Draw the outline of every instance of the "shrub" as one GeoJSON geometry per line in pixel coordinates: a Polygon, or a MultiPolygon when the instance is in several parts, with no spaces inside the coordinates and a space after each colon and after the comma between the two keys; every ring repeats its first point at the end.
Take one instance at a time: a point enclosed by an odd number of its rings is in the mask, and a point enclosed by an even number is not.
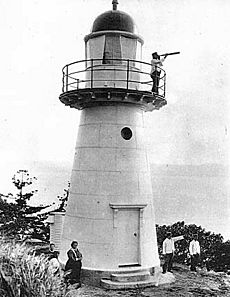
{"type": "Polygon", "coordinates": [[[60,276],[54,276],[48,268],[49,264],[47,259],[44,255],[36,256],[33,251],[24,245],[2,242],[0,245],[0,296],[5,297],[57,297],[62,296],[63,288],[63,284],[60,276]]]}

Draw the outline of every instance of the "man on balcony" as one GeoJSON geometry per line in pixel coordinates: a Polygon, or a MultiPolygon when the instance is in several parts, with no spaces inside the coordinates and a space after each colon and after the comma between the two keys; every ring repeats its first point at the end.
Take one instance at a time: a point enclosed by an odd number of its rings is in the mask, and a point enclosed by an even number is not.
{"type": "Polygon", "coordinates": [[[163,63],[167,56],[167,54],[162,58],[161,59],[157,52],[153,52],[155,53],[152,53],[151,68],[150,75],[153,81],[152,92],[158,94],[158,90],[160,78],[161,71],[160,67],[163,66],[163,63]]]}

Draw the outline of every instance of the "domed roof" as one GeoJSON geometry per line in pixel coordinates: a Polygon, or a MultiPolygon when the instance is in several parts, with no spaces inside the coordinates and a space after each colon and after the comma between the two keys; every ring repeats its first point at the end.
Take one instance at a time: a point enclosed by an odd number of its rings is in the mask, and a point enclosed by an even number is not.
{"type": "Polygon", "coordinates": [[[127,13],[117,10],[111,10],[106,12],[105,12],[98,16],[95,20],[92,27],[92,33],[95,32],[111,30],[118,31],[123,31],[127,32],[134,33],[135,29],[135,24],[133,20],[127,13]]]}

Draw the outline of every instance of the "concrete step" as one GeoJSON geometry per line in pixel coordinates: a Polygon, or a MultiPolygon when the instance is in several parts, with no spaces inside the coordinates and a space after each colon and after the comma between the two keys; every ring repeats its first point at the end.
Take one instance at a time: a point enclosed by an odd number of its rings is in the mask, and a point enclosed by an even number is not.
{"type": "Polygon", "coordinates": [[[113,273],[118,274],[134,273],[147,272],[148,274],[149,270],[148,268],[136,267],[132,267],[126,268],[128,267],[121,267],[123,268],[118,268],[120,269],[113,273]]]}
{"type": "Polygon", "coordinates": [[[106,289],[114,290],[131,289],[144,288],[148,287],[152,287],[158,285],[155,278],[153,276],[149,276],[148,280],[139,281],[125,282],[121,282],[104,279],[101,280],[101,286],[106,289]]]}
{"type": "Polygon", "coordinates": [[[124,273],[115,274],[111,274],[111,279],[112,281],[123,282],[130,282],[143,281],[148,280],[150,276],[150,272],[148,271],[139,271],[141,272],[124,273]]]}

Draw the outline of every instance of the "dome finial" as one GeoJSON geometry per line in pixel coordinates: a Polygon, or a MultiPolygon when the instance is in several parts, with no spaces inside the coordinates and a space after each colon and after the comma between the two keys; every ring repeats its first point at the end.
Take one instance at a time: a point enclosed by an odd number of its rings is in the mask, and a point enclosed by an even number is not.
{"type": "Polygon", "coordinates": [[[118,1],[117,0],[113,0],[112,2],[113,8],[113,10],[117,10],[118,1]]]}

